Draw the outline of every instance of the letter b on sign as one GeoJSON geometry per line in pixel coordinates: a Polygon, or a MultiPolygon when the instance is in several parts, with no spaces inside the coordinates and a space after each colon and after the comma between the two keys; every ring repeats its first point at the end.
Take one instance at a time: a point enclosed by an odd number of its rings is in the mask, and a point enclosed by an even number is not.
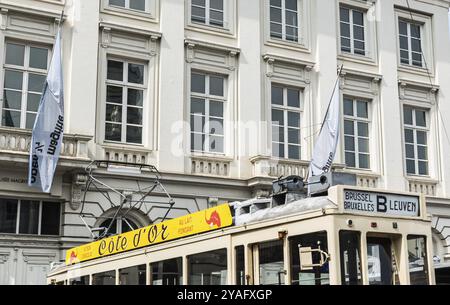
{"type": "Polygon", "coordinates": [[[387,207],[386,202],[387,204],[387,198],[384,196],[377,196],[377,212],[387,213],[387,207]]]}

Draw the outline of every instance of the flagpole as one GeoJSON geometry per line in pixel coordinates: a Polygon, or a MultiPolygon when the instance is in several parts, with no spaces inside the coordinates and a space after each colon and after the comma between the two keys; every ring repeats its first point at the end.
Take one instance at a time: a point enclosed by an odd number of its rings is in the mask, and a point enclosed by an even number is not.
{"type": "MultiPolygon", "coordinates": [[[[336,86],[340,78],[341,74],[343,70],[344,65],[342,64],[338,71],[338,75],[336,80],[334,86],[333,92],[332,92],[330,100],[327,107],[327,110],[324,117],[319,134],[321,133],[327,119],[328,114],[330,110],[330,109],[334,94],[335,94],[336,86]]],[[[306,174],[305,181],[308,181],[311,167],[311,163],[310,161],[306,174]]]]}

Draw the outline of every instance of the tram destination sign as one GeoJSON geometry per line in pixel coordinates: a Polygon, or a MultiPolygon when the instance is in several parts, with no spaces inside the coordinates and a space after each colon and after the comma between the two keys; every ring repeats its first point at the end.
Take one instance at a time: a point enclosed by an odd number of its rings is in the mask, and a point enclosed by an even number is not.
{"type": "Polygon", "coordinates": [[[391,194],[344,189],[344,210],[352,213],[371,214],[391,216],[396,216],[415,217],[419,216],[420,204],[419,196],[414,196],[391,194]]]}
{"type": "Polygon", "coordinates": [[[143,228],[106,238],[68,250],[66,254],[66,265],[70,265],[90,260],[141,248],[152,245],[174,240],[180,238],[224,228],[232,225],[232,217],[229,205],[225,204],[213,208],[194,213],[181,217],[169,220],[143,228]]]}

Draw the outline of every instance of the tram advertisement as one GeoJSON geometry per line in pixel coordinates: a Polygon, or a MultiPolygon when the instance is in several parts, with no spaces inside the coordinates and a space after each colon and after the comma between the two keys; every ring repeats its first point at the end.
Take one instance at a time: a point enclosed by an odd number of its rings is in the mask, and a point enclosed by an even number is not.
{"type": "Polygon", "coordinates": [[[419,216],[420,202],[418,196],[413,196],[379,193],[351,190],[344,190],[344,210],[356,213],[369,213],[380,214],[388,216],[398,216],[415,217],[419,216]]]}
{"type": "Polygon", "coordinates": [[[78,247],[68,250],[66,256],[66,265],[69,265],[131,250],[176,239],[227,227],[232,225],[232,216],[228,204],[224,204],[216,207],[187,215],[179,218],[173,219],[157,224],[142,228],[122,234],[106,238],[78,247]]]}

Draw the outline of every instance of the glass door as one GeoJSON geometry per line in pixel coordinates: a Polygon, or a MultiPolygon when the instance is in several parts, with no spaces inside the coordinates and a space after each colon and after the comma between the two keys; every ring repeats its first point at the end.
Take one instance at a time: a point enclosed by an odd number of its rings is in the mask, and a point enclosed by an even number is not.
{"type": "Polygon", "coordinates": [[[367,239],[367,253],[369,284],[372,285],[392,285],[392,259],[391,244],[391,240],[387,238],[369,237],[367,239]]]}

